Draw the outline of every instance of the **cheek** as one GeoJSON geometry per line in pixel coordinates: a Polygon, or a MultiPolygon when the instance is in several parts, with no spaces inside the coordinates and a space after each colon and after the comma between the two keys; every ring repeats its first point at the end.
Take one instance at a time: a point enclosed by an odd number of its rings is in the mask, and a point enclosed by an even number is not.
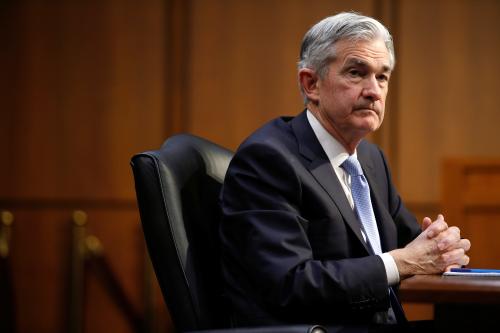
{"type": "Polygon", "coordinates": [[[350,89],[345,91],[344,96],[345,103],[349,103],[351,105],[355,105],[360,103],[360,100],[362,95],[361,90],[357,89],[350,89]]]}
{"type": "Polygon", "coordinates": [[[357,92],[352,89],[344,89],[342,90],[338,90],[336,94],[333,96],[335,101],[340,104],[347,107],[348,106],[352,106],[356,104],[360,95],[357,92]]]}

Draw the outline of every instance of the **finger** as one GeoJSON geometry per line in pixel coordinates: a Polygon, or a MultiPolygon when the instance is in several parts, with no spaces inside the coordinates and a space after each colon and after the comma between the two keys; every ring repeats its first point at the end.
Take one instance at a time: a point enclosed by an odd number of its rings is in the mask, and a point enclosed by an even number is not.
{"type": "Polygon", "coordinates": [[[457,263],[449,266],[451,267],[455,267],[460,268],[465,266],[469,264],[470,260],[469,256],[465,255],[464,255],[457,259],[457,263]]]}
{"type": "Polygon", "coordinates": [[[453,264],[462,265],[467,265],[463,263],[464,261],[464,257],[466,257],[464,249],[460,248],[459,248],[447,252],[441,255],[441,257],[446,266],[453,265],[453,264]]]}
{"type": "MultiPolygon", "coordinates": [[[[441,241],[441,239],[438,243],[438,249],[442,251],[449,251],[455,249],[461,248],[466,252],[470,250],[471,246],[471,242],[467,239],[458,239],[457,241],[449,243],[449,245],[442,248],[439,245],[441,241]]],[[[443,240],[443,242],[448,242],[451,240],[443,240]]]]}
{"type": "Polygon", "coordinates": [[[427,229],[426,231],[427,233],[427,237],[430,239],[435,237],[448,228],[447,224],[443,219],[438,217],[438,219],[431,224],[427,229]]]}
{"type": "Polygon", "coordinates": [[[454,264],[447,266],[445,270],[446,271],[448,272],[451,271],[452,268],[462,268],[462,265],[454,264]]]}
{"type": "Polygon", "coordinates": [[[465,252],[469,251],[471,247],[471,242],[467,239],[461,239],[458,244],[459,247],[463,248],[465,252]]]}
{"type": "Polygon", "coordinates": [[[454,233],[456,233],[459,237],[460,235],[460,230],[459,228],[455,226],[452,226],[450,227],[446,230],[454,233]]]}
{"type": "Polygon", "coordinates": [[[460,230],[458,227],[452,226],[454,227],[450,227],[444,231],[440,234],[439,234],[437,238],[438,242],[437,246],[440,251],[452,248],[457,248],[461,247],[458,244],[460,240],[460,230]]]}
{"type": "Polygon", "coordinates": [[[423,221],[422,219],[422,223],[421,228],[422,226],[422,231],[424,231],[432,224],[432,220],[428,217],[424,217],[423,221]]]}

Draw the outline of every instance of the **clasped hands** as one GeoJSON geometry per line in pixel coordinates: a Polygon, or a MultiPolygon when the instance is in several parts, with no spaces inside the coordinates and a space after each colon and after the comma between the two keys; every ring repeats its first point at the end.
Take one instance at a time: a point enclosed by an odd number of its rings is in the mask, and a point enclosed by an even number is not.
{"type": "Polygon", "coordinates": [[[453,226],[449,227],[445,221],[443,215],[440,214],[434,222],[428,217],[423,219],[422,227],[423,231],[419,236],[403,248],[394,250],[389,252],[393,257],[398,268],[401,279],[418,274],[434,274],[441,273],[453,267],[460,267],[469,263],[469,258],[466,253],[472,245],[468,239],[461,239],[460,234],[460,228],[453,226]]]}

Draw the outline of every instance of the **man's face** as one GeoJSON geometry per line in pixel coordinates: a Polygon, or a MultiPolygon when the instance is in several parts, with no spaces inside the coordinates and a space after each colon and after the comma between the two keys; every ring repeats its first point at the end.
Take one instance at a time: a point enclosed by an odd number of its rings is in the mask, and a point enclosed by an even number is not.
{"type": "Polygon", "coordinates": [[[362,41],[354,42],[346,40],[340,41],[335,44],[337,58],[328,65],[328,70],[323,79],[318,79],[317,94],[317,110],[320,120],[330,133],[343,143],[351,143],[362,138],[369,133],[378,129],[383,121],[386,97],[388,90],[388,84],[391,72],[390,67],[389,53],[383,41],[378,39],[373,41],[362,41]]]}

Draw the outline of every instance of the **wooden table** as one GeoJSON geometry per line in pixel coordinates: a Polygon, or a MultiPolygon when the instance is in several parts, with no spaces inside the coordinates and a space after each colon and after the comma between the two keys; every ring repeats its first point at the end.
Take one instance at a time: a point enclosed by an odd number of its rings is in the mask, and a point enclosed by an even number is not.
{"type": "Polygon", "coordinates": [[[399,294],[402,302],[416,302],[433,303],[435,307],[435,319],[438,330],[447,331],[452,330],[478,332],[485,331],[500,332],[500,278],[476,277],[444,277],[440,275],[420,275],[402,281],[399,294]]]}

